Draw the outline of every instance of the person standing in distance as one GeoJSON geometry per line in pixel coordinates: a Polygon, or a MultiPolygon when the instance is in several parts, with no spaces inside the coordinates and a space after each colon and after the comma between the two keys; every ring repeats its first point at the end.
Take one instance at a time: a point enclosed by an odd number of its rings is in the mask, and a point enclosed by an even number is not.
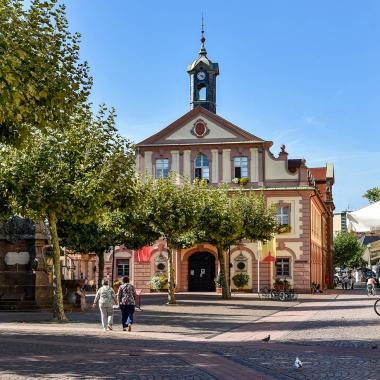
{"type": "Polygon", "coordinates": [[[123,331],[131,331],[132,329],[134,310],[135,312],[136,296],[136,292],[134,287],[129,281],[129,277],[126,276],[122,278],[123,284],[119,288],[117,296],[118,302],[122,315],[122,323],[123,331]]]}

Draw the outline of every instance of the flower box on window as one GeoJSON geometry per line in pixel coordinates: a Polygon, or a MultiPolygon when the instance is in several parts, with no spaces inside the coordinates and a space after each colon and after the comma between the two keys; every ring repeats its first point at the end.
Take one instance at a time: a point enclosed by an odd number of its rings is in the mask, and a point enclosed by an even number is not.
{"type": "Polygon", "coordinates": [[[282,224],[278,225],[277,229],[277,233],[279,234],[284,233],[290,233],[291,231],[291,226],[287,224],[282,224]]]}

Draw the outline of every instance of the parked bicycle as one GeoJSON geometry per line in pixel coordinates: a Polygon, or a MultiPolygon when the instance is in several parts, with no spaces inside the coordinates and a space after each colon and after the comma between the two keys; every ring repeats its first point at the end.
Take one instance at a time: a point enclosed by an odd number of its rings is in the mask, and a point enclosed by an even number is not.
{"type": "Polygon", "coordinates": [[[380,299],[379,299],[375,302],[374,306],[374,310],[377,315],[380,316],[380,299]]]}

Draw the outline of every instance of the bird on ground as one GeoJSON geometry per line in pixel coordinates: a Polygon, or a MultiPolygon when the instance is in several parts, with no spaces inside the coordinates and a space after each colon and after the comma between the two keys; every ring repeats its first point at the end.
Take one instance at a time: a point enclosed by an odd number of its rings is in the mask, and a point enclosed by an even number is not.
{"type": "Polygon", "coordinates": [[[294,363],[294,365],[296,368],[300,368],[302,367],[302,363],[298,357],[296,357],[296,359],[294,363]]]}
{"type": "Polygon", "coordinates": [[[262,341],[267,342],[269,342],[270,338],[270,335],[268,335],[268,336],[262,339],[262,341]]]}

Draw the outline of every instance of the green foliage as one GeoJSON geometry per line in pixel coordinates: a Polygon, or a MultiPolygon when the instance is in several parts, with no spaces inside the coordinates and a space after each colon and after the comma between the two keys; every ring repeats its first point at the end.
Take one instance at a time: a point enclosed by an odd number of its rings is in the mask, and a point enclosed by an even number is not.
{"type": "Polygon", "coordinates": [[[59,319],[65,319],[63,308],[60,268],[59,239],[57,229],[57,222],[62,219],[72,224],[98,222],[107,210],[124,206],[129,203],[130,191],[134,169],[134,156],[131,144],[117,135],[114,126],[114,112],[106,115],[103,107],[98,116],[94,118],[89,111],[73,115],[71,125],[63,130],[51,129],[47,135],[34,128],[30,138],[17,147],[7,146],[0,151],[0,189],[7,189],[7,199],[14,213],[34,219],[48,219],[54,251],[53,257],[55,276],[55,313],[59,319]]]}
{"type": "Polygon", "coordinates": [[[106,114],[104,108],[95,119],[88,113],[80,115],[76,115],[71,127],[63,130],[50,130],[50,134],[44,134],[35,129],[32,136],[20,148],[8,147],[4,148],[0,154],[0,187],[6,188],[8,192],[8,198],[14,212],[32,218],[45,218],[49,210],[54,210],[60,220],[64,219],[73,223],[88,223],[100,216],[106,207],[117,207],[127,204],[134,170],[134,159],[133,148],[128,142],[117,135],[114,126],[114,113],[106,114]]]}
{"type": "Polygon", "coordinates": [[[150,280],[150,288],[156,291],[162,290],[168,283],[168,277],[165,275],[155,275],[157,276],[153,276],[150,280]]]}
{"type": "Polygon", "coordinates": [[[224,282],[225,282],[225,278],[224,274],[220,273],[219,273],[217,277],[214,280],[215,283],[217,287],[222,287],[224,282]]]}
{"type": "Polygon", "coordinates": [[[240,239],[246,239],[252,241],[256,240],[265,241],[271,240],[277,228],[276,215],[276,209],[275,205],[268,206],[266,201],[263,195],[252,192],[246,192],[240,191],[233,194],[234,206],[240,214],[242,221],[242,229],[240,235],[240,239]]]}
{"type": "Polygon", "coordinates": [[[362,266],[363,262],[362,255],[366,248],[360,244],[358,240],[354,236],[347,232],[339,232],[336,236],[334,240],[334,266],[345,267],[351,267],[353,268],[362,266]]]}
{"type": "Polygon", "coordinates": [[[371,203],[377,202],[380,201],[380,187],[374,187],[370,189],[366,191],[366,193],[362,196],[365,198],[371,203]]]}
{"type": "Polygon", "coordinates": [[[76,33],[70,33],[66,17],[64,5],[57,5],[57,0],[33,0],[27,8],[21,0],[0,0],[0,57],[0,142],[15,143],[30,136],[32,126],[42,130],[49,128],[64,127],[70,124],[72,115],[86,103],[92,83],[87,63],[80,61],[79,54],[80,35],[76,33]]]}
{"type": "Polygon", "coordinates": [[[237,288],[242,288],[248,284],[250,276],[246,273],[237,273],[239,274],[235,274],[232,278],[232,280],[234,284],[237,288]]]}

